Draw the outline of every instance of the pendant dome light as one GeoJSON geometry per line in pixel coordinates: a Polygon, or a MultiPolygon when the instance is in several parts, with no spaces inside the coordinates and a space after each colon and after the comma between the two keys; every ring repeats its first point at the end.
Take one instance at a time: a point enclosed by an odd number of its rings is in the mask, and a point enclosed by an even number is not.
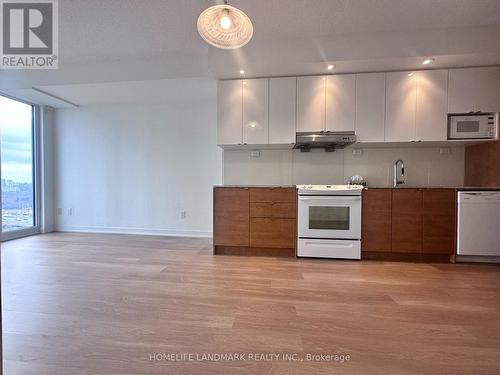
{"type": "Polygon", "coordinates": [[[242,11],[228,4],[227,0],[223,4],[210,7],[204,10],[200,15],[197,22],[197,28],[200,35],[206,42],[215,47],[222,49],[236,49],[245,45],[251,40],[253,33],[253,26],[251,21],[247,15],[242,11]]]}

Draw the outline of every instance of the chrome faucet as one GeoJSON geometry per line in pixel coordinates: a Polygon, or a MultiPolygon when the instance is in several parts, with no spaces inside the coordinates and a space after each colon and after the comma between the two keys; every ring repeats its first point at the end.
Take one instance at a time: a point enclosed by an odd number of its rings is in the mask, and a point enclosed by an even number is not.
{"type": "Polygon", "coordinates": [[[403,160],[399,159],[395,162],[394,166],[393,181],[393,187],[395,188],[399,186],[400,185],[405,183],[404,178],[404,164],[403,160]],[[398,165],[401,164],[401,173],[399,178],[398,174],[398,165]]]}

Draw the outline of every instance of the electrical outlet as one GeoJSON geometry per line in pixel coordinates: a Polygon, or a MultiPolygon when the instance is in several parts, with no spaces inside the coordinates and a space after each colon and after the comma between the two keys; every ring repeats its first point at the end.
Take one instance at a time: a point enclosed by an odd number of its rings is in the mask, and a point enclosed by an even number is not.
{"type": "Polygon", "coordinates": [[[254,158],[256,157],[260,157],[261,154],[260,151],[251,151],[250,154],[250,156],[254,158]]]}
{"type": "Polygon", "coordinates": [[[441,155],[449,154],[451,153],[450,148],[441,148],[440,147],[439,152],[441,155]]]}
{"type": "Polygon", "coordinates": [[[352,155],[359,156],[363,154],[363,150],[361,149],[353,149],[352,151],[352,155]]]}
{"type": "Polygon", "coordinates": [[[181,218],[182,219],[186,219],[187,215],[187,212],[185,211],[181,211],[181,216],[180,214],[181,218]]]}

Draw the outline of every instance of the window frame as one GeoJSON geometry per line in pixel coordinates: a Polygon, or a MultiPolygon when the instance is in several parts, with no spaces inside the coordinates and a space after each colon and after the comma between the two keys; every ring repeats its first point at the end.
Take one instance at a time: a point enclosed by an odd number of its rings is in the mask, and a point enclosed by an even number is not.
{"type": "MultiPolygon", "coordinates": [[[[41,233],[41,180],[40,165],[41,157],[40,153],[41,147],[41,135],[40,131],[41,113],[41,106],[31,102],[11,96],[0,91],[0,96],[32,106],[32,157],[33,199],[34,197],[33,213],[34,225],[30,227],[4,232],[1,225],[0,228],[0,242],[7,241],[41,233]]],[[[1,190],[0,193],[0,218],[2,218],[2,203],[1,190]]],[[[1,175],[1,154],[0,156],[0,177],[1,175]]]]}

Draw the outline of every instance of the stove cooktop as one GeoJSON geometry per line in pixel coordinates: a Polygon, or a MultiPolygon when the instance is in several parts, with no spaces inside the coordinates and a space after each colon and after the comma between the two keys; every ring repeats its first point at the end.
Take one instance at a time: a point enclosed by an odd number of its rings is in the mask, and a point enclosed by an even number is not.
{"type": "Polygon", "coordinates": [[[325,194],[334,195],[339,194],[360,195],[364,187],[361,185],[297,185],[298,193],[301,194],[325,194]]]}
{"type": "Polygon", "coordinates": [[[307,185],[297,185],[297,189],[317,190],[333,191],[338,190],[362,190],[364,186],[360,185],[309,185],[305,184],[307,185]]]}

